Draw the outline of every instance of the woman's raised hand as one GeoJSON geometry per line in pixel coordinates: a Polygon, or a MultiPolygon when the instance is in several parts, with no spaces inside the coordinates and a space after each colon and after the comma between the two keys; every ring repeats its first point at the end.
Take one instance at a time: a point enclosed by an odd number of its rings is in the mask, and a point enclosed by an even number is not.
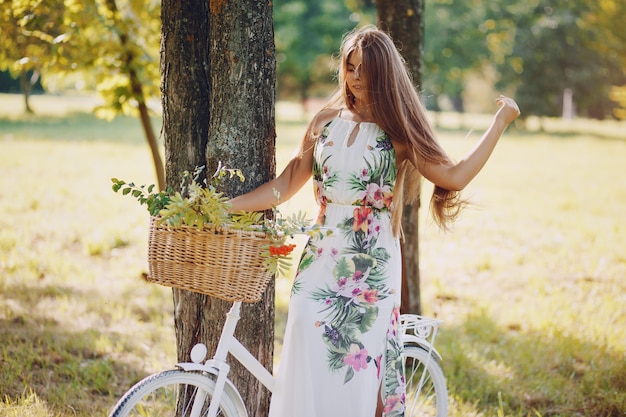
{"type": "Polygon", "coordinates": [[[520,113],[519,108],[517,104],[512,98],[502,95],[500,95],[496,100],[497,105],[498,103],[499,109],[495,116],[498,120],[499,119],[507,125],[509,124],[519,117],[520,113]]]}

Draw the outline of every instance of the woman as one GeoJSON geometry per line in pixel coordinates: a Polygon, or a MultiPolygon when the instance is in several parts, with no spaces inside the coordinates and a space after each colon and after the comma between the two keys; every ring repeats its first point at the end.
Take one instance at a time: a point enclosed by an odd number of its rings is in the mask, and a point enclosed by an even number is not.
{"type": "Polygon", "coordinates": [[[430,207],[436,223],[445,228],[457,215],[464,204],[458,194],[483,167],[506,127],[519,116],[519,109],[511,98],[500,96],[496,101],[499,107],[491,125],[474,148],[459,163],[453,163],[437,142],[402,58],[388,35],[373,26],[350,33],[342,43],[338,91],[310,123],[298,153],[277,178],[244,195],[231,199],[232,210],[260,211],[278,204],[276,190],[282,202],[290,198],[313,176],[314,190],[320,207],[317,223],[334,231],[330,237],[310,240],[306,245],[293,286],[283,349],[270,409],[270,417],[365,417],[377,415],[377,402],[385,417],[404,416],[404,382],[400,360],[401,346],[397,332],[401,285],[400,224],[402,207],[417,197],[420,176],[436,184],[430,207]]]}

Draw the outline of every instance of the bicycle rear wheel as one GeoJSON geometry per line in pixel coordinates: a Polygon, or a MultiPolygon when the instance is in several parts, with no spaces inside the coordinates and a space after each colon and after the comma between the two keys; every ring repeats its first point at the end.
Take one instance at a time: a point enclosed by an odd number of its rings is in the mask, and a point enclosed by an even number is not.
{"type": "MultiPolygon", "coordinates": [[[[196,399],[200,398],[201,404],[195,405],[196,410],[202,410],[198,416],[206,416],[213,395],[215,384],[215,376],[180,370],[169,370],[149,376],[136,384],[121,398],[111,412],[109,417],[158,417],[165,416],[190,417],[196,399]]],[[[247,417],[246,409],[239,396],[225,388],[220,401],[220,408],[217,415],[221,417],[247,417]]]]}
{"type": "Polygon", "coordinates": [[[406,406],[405,417],[447,417],[447,403],[448,397],[445,377],[441,367],[436,357],[423,348],[416,345],[405,345],[403,355],[405,368],[406,388],[406,406]]]}

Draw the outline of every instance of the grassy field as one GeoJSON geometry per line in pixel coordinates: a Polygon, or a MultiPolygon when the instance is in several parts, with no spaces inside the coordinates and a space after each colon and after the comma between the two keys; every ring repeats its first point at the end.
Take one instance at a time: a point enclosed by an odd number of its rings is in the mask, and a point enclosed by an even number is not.
{"type": "MultiPolygon", "coordinates": [[[[440,232],[422,209],[420,258],[424,313],[444,320],[437,343],[450,389],[450,416],[625,416],[626,406],[626,123],[544,120],[545,132],[536,131],[537,121],[530,120],[528,132],[511,128],[484,170],[464,193],[473,201],[449,234],[440,232]]],[[[155,176],[137,119],[120,118],[110,123],[96,120],[88,113],[94,101],[86,98],[33,97],[36,116],[22,116],[20,97],[0,95],[0,399],[0,416],[103,416],[128,387],[146,374],[171,367],[176,362],[171,290],[143,282],[148,215],[136,202],[111,192],[111,176],[151,184],[155,176]]],[[[458,159],[475,143],[487,118],[441,115],[438,120],[443,145],[458,159]]],[[[282,102],[278,109],[278,163],[283,167],[304,130],[299,110],[282,102]]],[[[280,344],[290,277],[280,277],[277,283],[277,352],[280,344]]],[[[309,208],[313,201],[309,188],[282,208],[286,212],[309,208]]]]}

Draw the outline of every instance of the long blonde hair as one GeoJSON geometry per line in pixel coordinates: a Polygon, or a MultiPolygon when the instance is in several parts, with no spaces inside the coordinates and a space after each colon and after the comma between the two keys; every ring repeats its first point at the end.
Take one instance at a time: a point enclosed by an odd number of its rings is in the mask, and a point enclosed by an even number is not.
{"type": "MultiPolygon", "coordinates": [[[[405,61],[395,46],[389,35],[374,26],[367,26],[348,33],[342,41],[340,62],[338,72],[338,89],[329,101],[326,107],[344,106],[354,111],[354,98],[351,94],[346,81],[346,74],[349,56],[359,49],[362,55],[362,71],[365,75],[373,119],[393,140],[405,142],[409,151],[432,163],[450,164],[450,159],[438,142],[426,116],[426,111],[414,86],[405,61]]],[[[396,188],[392,218],[395,234],[399,234],[404,204],[413,204],[419,196],[421,177],[419,170],[407,158],[400,167],[396,182],[396,188]]],[[[457,217],[464,204],[458,191],[447,190],[436,185],[430,201],[430,209],[436,223],[444,229],[457,217]]]]}

